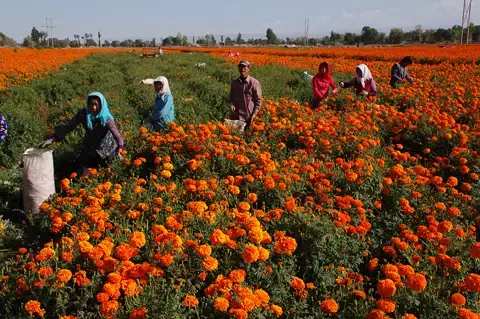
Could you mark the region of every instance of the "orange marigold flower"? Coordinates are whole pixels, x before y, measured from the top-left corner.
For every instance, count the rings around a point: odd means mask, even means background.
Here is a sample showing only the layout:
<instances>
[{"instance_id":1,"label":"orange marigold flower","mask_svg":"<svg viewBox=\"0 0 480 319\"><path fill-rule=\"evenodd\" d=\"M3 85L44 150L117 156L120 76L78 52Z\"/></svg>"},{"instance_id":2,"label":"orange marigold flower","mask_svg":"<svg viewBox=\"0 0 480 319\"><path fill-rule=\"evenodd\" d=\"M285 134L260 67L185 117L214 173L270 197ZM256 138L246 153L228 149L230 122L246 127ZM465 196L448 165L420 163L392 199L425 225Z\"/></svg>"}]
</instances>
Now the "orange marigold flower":
<instances>
[{"instance_id":1,"label":"orange marigold flower","mask_svg":"<svg viewBox=\"0 0 480 319\"><path fill-rule=\"evenodd\" d=\"M210 237L211 244L214 245L222 245L227 243L230 239L223 231L219 229L215 229Z\"/></svg>"},{"instance_id":2,"label":"orange marigold flower","mask_svg":"<svg viewBox=\"0 0 480 319\"><path fill-rule=\"evenodd\" d=\"M56 277L57 281L61 283L67 283L72 277L72 273L70 270L66 269L61 269L57 272Z\"/></svg>"},{"instance_id":3,"label":"orange marigold flower","mask_svg":"<svg viewBox=\"0 0 480 319\"><path fill-rule=\"evenodd\" d=\"M396 290L396 286L394 282L390 279L383 279L385 280L380 280L377 284L377 290L379 294L382 298L387 298L391 297L395 294Z\"/></svg>"},{"instance_id":4,"label":"orange marigold flower","mask_svg":"<svg viewBox=\"0 0 480 319\"><path fill-rule=\"evenodd\" d=\"M242 258L244 262L250 264L256 262L259 258L259 251L257 247L253 245L249 244L244 248L244 250L242 254Z\"/></svg>"},{"instance_id":5,"label":"orange marigold flower","mask_svg":"<svg viewBox=\"0 0 480 319\"><path fill-rule=\"evenodd\" d=\"M426 287L427 286L427 282L426 278L423 274L419 273L415 273L417 274L408 275L406 285L407 283L407 287L415 291L419 292L423 291Z\"/></svg>"},{"instance_id":6,"label":"orange marigold flower","mask_svg":"<svg viewBox=\"0 0 480 319\"><path fill-rule=\"evenodd\" d=\"M211 255L212 251L212 249L210 245L206 244L202 245L200 245L195 248L195 253L196 251L197 255L203 258Z\"/></svg>"},{"instance_id":7,"label":"orange marigold flower","mask_svg":"<svg viewBox=\"0 0 480 319\"><path fill-rule=\"evenodd\" d=\"M43 318L45 314L45 310L41 307L41 303L39 301L35 300L29 300L25 305L24 307L29 316L38 316L42 318Z\"/></svg>"},{"instance_id":8,"label":"orange marigold flower","mask_svg":"<svg viewBox=\"0 0 480 319\"><path fill-rule=\"evenodd\" d=\"M270 306L270 311L272 311L274 315L278 318L278 317L282 316L283 312L283 311L282 307L281 307L277 305L273 304L271 305Z\"/></svg>"},{"instance_id":9,"label":"orange marigold flower","mask_svg":"<svg viewBox=\"0 0 480 319\"><path fill-rule=\"evenodd\" d=\"M54 256L55 255L55 251L51 248L50 247L46 247L42 249L41 249L37 255L35 259L40 262L48 260Z\"/></svg>"},{"instance_id":10,"label":"orange marigold flower","mask_svg":"<svg viewBox=\"0 0 480 319\"><path fill-rule=\"evenodd\" d=\"M197 307L199 303L198 299L195 296L188 294L184 297L182 304L184 304L182 305L188 308L195 308Z\"/></svg>"},{"instance_id":11,"label":"orange marigold flower","mask_svg":"<svg viewBox=\"0 0 480 319\"><path fill-rule=\"evenodd\" d=\"M122 280L121 285L121 287L124 292L125 296L129 296L130 297L138 295L140 293L140 289L137 284L135 280L131 279L126 279L128 280Z\"/></svg>"},{"instance_id":12,"label":"orange marigold flower","mask_svg":"<svg viewBox=\"0 0 480 319\"><path fill-rule=\"evenodd\" d=\"M229 301L225 298L221 297L217 297L214 301L214 308L216 311L223 312L227 312L229 307Z\"/></svg>"},{"instance_id":13,"label":"orange marigold flower","mask_svg":"<svg viewBox=\"0 0 480 319\"><path fill-rule=\"evenodd\" d=\"M417 319L417 317L415 315L407 313L408 314L403 315L401 319Z\"/></svg>"},{"instance_id":14,"label":"orange marigold flower","mask_svg":"<svg viewBox=\"0 0 480 319\"><path fill-rule=\"evenodd\" d=\"M136 248L140 248L144 246L146 244L146 240L145 235L143 232L136 231L132 233L129 240L130 245Z\"/></svg>"},{"instance_id":15,"label":"orange marigold flower","mask_svg":"<svg viewBox=\"0 0 480 319\"><path fill-rule=\"evenodd\" d=\"M466 303L466 298L460 293L453 293L450 298L450 302L452 305L459 306L464 306Z\"/></svg>"},{"instance_id":16,"label":"orange marigold flower","mask_svg":"<svg viewBox=\"0 0 480 319\"><path fill-rule=\"evenodd\" d=\"M301 278L294 276L291 281L290 284L291 287L295 290L304 290L306 286L305 285L304 281Z\"/></svg>"},{"instance_id":17,"label":"orange marigold flower","mask_svg":"<svg viewBox=\"0 0 480 319\"><path fill-rule=\"evenodd\" d=\"M275 237L274 252L281 255L287 255L291 256L296 249L297 247L297 243L295 239L279 232L275 235Z\"/></svg>"},{"instance_id":18,"label":"orange marigold flower","mask_svg":"<svg viewBox=\"0 0 480 319\"><path fill-rule=\"evenodd\" d=\"M260 247L258 248L259 252L259 260L262 261L267 261L270 256L270 252L269 250L262 247Z\"/></svg>"},{"instance_id":19,"label":"orange marigold flower","mask_svg":"<svg viewBox=\"0 0 480 319\"><path fill-rule=\"evenodd\" d=\"M129 316L129 319L143 319L147 317L148 310L147 309L144 305L143 307L137 308L133 310L132 311Z\"/></svg>"},{"instance_id":20,"label":"orange marigold flower","mask_svg":"<svg viewBox=\"0 0 480 319\"><path fill-rule=\"evenodd\" d=\"M361 290L355 290L354 289L353 294L357 300L358 299L362 300L366 299L366 295L365 291Z\"/></svg>"},{"instance_id":21,"label":"orange marigold flower","mask_svg":"<svg viewBox=\"0 0 480 319\"><path fill-rule=\"evenodd\" d=\"M460 319L477 319L479 316L480 315L466 308L460 308L458 311L458 315Z\"/></svg>"},{"instance_id":22,"label":"orange marigold flower","mask_svg":"<svg viewBox=\"0 0 480 319\"><path fill-rule=\"evenodd\" d=\"M371 311L370 312L367 316L367 319L386 319L385 313L383 311L379 309L375 309Z\"/></svg>"},{"instance_id":23,"label":"orange marigold flower","mask_svg":"<svg viewBox=\"0 0 480 319\"><path fill-rule=\"evenodd\" d=\"M386 313L391 313L395 311L396 306L394 302L390 300L382 299L381 299L376 302L376 307Z\"/></svg>"},{"instance_id":24,"label":"orange marigold flower","mask_svg":"<svg viewBox=\"0 0 480 319\"><path fill-rule=\"evenodd\" d=\"M203 259L202 264L203 268L207 271L211 271L209 272L216 270L218 267L218 261L216 258L209 256L208 256Z\"/></svg>"},{"instance_id":25,"label":"orange marigold flower","mask_svg":"<svg viewBox=\"0 0 480 319\"><path fill-rule=\"evenodd\" d=\"M253 193L249 193L247 196L248 199L250 203L255 203L257 200L258 199L257 194Z\"/></svg>"},{"instance_id":26,"label":"orange marigold flower","mask_svg":"<svg viewBox=\"0 0 480 319\"><path fill-rule=\"evenodd\" d=\"M119 302L115 300L110 300L100 304L100 312L103 316L107 317L111 317L115 315L118 310L120 306Z\"/></svg>"},{"instance_id":27,"label":"orange marigold flower","mask_svg":"<svg viewBox=\"0 0 480 319\"><path fill-rule=\"evenodd\" d=\"M480 258L480 242L475 242L470 248L470 256L473 258Z\"/></svg>"},{"instance_id":28,"label":"orange marigold flower","mask_svg":"<svg viewBox=\"0 0 480 319\"><path fill-rule=\"evenodd\" d=\"M239 284L245 281L246 275L246 271L242 269L238 269L231 271L228 276L231 281L235 283Z\"/></svg>"},{"instance_id":29,"label":"orange marigold flower","mask_svg":"<svg viewBox=\"0 0 480 319\"><path fill-rule=\"evenodd\" d=\"M330 299L326 299L321 302L320 307L322 311L328 314L333 314L337 313L339 309L339 305L337 303L334 299L328 298Z\"/></svg>"}]
</instances>

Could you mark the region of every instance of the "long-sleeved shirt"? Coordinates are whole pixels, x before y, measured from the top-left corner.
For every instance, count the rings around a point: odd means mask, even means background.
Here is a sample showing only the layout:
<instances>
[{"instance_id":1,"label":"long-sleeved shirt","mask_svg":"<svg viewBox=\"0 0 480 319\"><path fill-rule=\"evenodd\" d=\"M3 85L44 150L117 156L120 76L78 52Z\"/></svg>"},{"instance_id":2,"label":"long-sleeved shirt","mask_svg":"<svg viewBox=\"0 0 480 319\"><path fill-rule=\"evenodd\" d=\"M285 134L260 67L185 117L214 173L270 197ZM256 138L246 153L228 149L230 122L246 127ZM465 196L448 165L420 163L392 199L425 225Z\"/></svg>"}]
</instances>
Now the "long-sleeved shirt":
<instances>
[{"instance_id":1,"label":"long-sleeved shirt","mask_svg":"<svg viewBox=\"0 0 480 319\"><path fill-rule=\"evenodd\" d=\"M392 66L391 71L391 75L390 86L395 87L400 83L406 80L410 82L412 81L412 79L409 74L406 67L404 67L399 63L397 63Z\"/></svg>"},{"instance_id":2,"label":"long-sleeved shirt","mask_svg":"<svg viewBox=\"0 0 480 319\"><path fill-rule=\"evenodd\" d=\"M362 91L367 91L369 96L376 96L377 94L377 89L375 80L373 78L365 81L365 85L363 86L361 82L358 78L354 77L351 81L345 82L344 83L344 88L354 87L357 95L361 94Z\"/></svg>"},{"instance_id":3,"label":"long-sleeved shirt","mask_svg":"<svg viewBox=\"0 0 480 319\"><path fill-rule=\"evenodd\" d=\"M230 101L235 108L231 119L244 121L248 123L252 120L253 115L257 113L261 107L262 91L261 86L259 81L249 75L247 78L243 79L241 77L231 82Z\"/></svg>"},{"instance_id":4,"label":"long-sleeved shirt","mask_svg":"<svg viewBox=\"0 0 480 319\"><path fill-rule=\"evenodd\" d=\"M63 140L67 134L74 130L80 123L84 128L86 132L83 141L84 152L85 151L89 152L94 151L102 158L106 158L113 155L118 148L124 148L124 140L117 127L114 120L109 120L104 127L99 121L94 121L92 129L88 129L86 122L86 117L87 113L86 109L82 109L68 122L55 128L55 138L59 140ZM112 135L115 143L112 144L111 137ZM111 136L108 136L110 132Z\"/></svg>"},{"instance_id":5,"label":"long-sleeved shirt","mask_svg":"<svg viewBox=\"0 0 480 319\"><path fill-rule=\"evenodd\" d=\"M325 77L320 75L321 74L317 74L312 80L313 95L314 99L318 100L322 100L326 98L328 96L329 88L335 89L336 87L332 77L330 76Z\"/></svg>"},{"instance_id":6,"label":"long-sleeved shirt","mask_svg":"<svg viewBox=\"0 0 480 319\"><path fill-rule=\"evenodd\" d=\"M161 129L166 129L169 123L175 120L174 105L173 97L170 93L165 93L160 96L157 95L153 109L152 118L151 120L153 128L156 130Z\"/></svg>"},{"instance_id":7,"label":"long-sleeved shirt","mask_svg":"<svg viewBox=\"0 0 480 319\"><path fill-rule=\"evenodd\" d=\"M7 137L8 129L8 125L6 120L2 114L0 114L0 143L4 141Z\"/></svg>"}]
</instances>

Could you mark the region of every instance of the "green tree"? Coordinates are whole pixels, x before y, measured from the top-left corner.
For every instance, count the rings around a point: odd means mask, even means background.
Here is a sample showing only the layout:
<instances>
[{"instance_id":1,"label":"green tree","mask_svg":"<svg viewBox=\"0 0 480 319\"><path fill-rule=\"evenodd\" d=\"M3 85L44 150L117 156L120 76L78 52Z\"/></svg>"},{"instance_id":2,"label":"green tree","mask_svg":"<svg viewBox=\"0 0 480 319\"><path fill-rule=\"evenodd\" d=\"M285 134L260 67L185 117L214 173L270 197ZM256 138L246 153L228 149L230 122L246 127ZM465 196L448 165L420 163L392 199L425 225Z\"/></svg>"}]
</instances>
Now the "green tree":
<instances>
[{"instance_id":1,"label":"green tree","mask_svg":"<svg viewBox=\"0 0 480 319\"><path fill-rule=\"evenodd\" d=\"M239 32L236 39L236 43L239 44L241 44L245 42L242 38L241 32L240 34Z\"/></svg>"},{"instance_id":2,"label":"green tree","mask_svg":"<svg viewBox=\"0 0 480 319\"><path fill-rule=\"evenodd\" d=\"M30 38L31 36L31 41L32 41L34 45L39 45L42 39L42 32L38 31L35 27L33 27L31 33Z\"/></svg>"},{"instance_id":3,"label":"green tree","mask_svg":"<svg viewBox=\"0 0 480 319\"><path fill-rule=\"evenodd\" d=\"M377 42L379 39L379 32L374 28L368 26L364 26L362 29L361 36L361 42L365 44L370 44L377 43Z\"/></svg>"},{"instance_id":4,"label":"green tree","mask_svg":"<svg viewBox=\"0 0 480 319\"><path fill-rule=\"evenodd\" d=\"M400 28L392 28L390 31L388 38L388 42L394 44L399 44L403 42L404 40L404 33L402 29Z\"/></svg>"},{"instance_id":5,"label":"green tree","mask_svg":"<svg viewBox=\"0 0 480 319\"><path fill-rule=\"evenodd\" d=\"M355 45L359 40L359 36L354 33L345 33L343 40L344 44L349 45Z\"/></svg>"},{"instance_id":6,"label":"green tree","mask_svg":"<svg viewBox=\"0 0 480 319\"><path fill-rule=\"evenodd\" d=\"M268 28L266 31L267 43L270 44L278 44L279 42L278 38L274 32L271 28Z\"/></svg>"}]
</instances>

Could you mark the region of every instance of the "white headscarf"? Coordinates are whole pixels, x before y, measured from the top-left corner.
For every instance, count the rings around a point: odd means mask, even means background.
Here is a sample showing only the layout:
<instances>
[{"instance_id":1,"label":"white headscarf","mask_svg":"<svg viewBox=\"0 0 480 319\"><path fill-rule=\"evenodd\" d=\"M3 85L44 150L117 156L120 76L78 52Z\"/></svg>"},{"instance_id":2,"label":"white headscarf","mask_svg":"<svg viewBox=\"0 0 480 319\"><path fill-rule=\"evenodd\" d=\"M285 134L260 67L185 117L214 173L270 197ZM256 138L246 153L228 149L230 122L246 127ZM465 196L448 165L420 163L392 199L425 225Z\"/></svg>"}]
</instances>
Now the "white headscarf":
<instances>
[{"instance_id":1,"label":"white headscarf","mask_svg":"<svg viewBox=\"0 0 480 319\"><path fill-rule=\"evenodd\" d=\"M160 82L164 85L163 86L162 90L158 92L158 96L159 94L160 96L166 93L171 94L171 89L170 91L169 83L167 78L163 76L158 76L157 78L153 79L145 79L141 81L144 84L152 85L156 82Z\"/></svg>"},{"instance_id":2,"label":"white headscarf","mask_svg":"<svg viewBox=\"0 0 480 319\"><path fill-rule=\"evenodd\" d=\"M373 79L373 77L367 65L363 64L361 64L356 67L361 70L362 74L362 77L358 77L358 75L357 74L357 78L361 83L363 88L365 88L365 82Z\"/></svg>"}]
</instances>

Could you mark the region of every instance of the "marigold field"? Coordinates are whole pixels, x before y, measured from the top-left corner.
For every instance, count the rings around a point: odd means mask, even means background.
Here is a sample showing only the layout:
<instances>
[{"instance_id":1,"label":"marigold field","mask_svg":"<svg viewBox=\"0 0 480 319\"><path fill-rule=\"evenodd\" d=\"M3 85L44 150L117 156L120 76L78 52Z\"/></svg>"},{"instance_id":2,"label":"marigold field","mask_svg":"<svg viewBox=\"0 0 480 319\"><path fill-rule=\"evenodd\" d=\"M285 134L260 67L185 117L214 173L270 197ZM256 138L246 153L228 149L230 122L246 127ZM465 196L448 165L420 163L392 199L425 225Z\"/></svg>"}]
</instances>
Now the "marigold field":
<instances>
[{"instance_id":1,"label":"marigold field","mask_svg":"<svg viewBox=\"0 0 480 319\"><path fill-rule=\"evenodd\" d=\"M63 65L85 57L94 53L109 53L126 51L126 49L100 49L96 48L68 49L41 49L24 49L0 48L0 90L12 85L24 82L47 72L54 71Z\"/></svg>"},{"instance_id":2,"label":"marigold field","mask_svg":"<svg viewBox=\"0 0 480 319\"><path fill-rule=\"evenodd\" d=\"M51 76L5 90L0 97L0 112L16 117L18 124L28 122L28 115L13 111L15 103L29 103L33 110L47 110L39 128L24 125L12 136L28 136L1 146L0 163L15 185L17 151L39 141L56 123L71 116L82 104L84 95L94 88L105 92L127 142L127 155L107 168L91 169L89 177L58 177L58 194L42 204L40 216L29 216L29 226L0 220L0 250L16 250L0 258L0 316L4 318L340 318L480 318L480 242L476 241L475 227L480 207L480 75L478 46L443 48L429 46L408 48L276 49L272 48L188 50L205 52L182 53L175 47L160 59L145 59L127 54L91 57ZM230 131L222 122L229 107L226 98L239 58L253 62L252 75L261 81L266 95L258 118L245 136ZM336 81L350 78L357 64L366 61L378 83L379 93L375 100L356 97L346 89L313 111L308 105L310 84L302 78L300 70L312 73L323 60L333 63ZM167 76L171 82L178 118L167 133L152 132L141 126L153 100L151 89L138 86L138 80L161 73ZM391 64L407 52L418 62L409 69L416 83L393 90L388 84ZM72 149L65 145L56 150L56 164L66 173ZM7 212L16 205L14 196L1 203ZM194 67L197 62L208 62L205 70ZM78 143L81 134L76 133L69 143ZM230 51L239 51L239 56L230 57Z\"/></svg>"}]
</instances>

